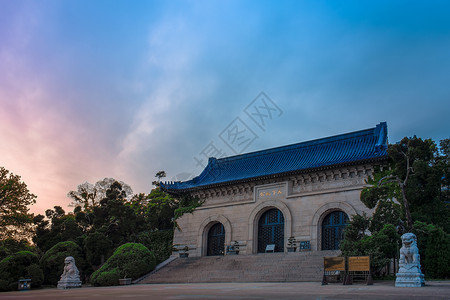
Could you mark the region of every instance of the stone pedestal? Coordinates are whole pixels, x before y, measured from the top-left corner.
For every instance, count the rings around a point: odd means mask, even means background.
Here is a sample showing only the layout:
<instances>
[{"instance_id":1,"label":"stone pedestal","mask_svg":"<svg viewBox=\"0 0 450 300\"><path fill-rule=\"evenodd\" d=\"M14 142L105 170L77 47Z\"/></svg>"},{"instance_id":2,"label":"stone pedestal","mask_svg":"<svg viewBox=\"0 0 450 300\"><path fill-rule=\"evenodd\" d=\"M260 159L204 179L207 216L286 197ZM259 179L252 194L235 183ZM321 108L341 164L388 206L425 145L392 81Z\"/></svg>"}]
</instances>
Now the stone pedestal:
<instances>
[{"instance_id":1,"label":"stone pedestal","mask_svg":"<svg viewBox=\"0 0 450 300\"><path fill-rule=\"evenodd\" d=\"M421 287L425 285L424 276L423 274L419 273L397 273L396 275L396 279L395 286L398 287Z\"/></svg>"},{"instance_id":2,"label":"stone pedestal","mask_svg":"<svg viewBox=\"0 0 450 300\"><path fill-rule=\"evenodd\" d=\"M418 265L414 263L406 263L401 265L400 266L399 270L396 275L396 279L395 286L398 287L421 287L425 285L424 276L421 272Z\"/></svg>"},{"instance_id":3,"label":"stone pedestal","mask_svg":"<svg viewBox=\"0 0 450 300\"><path fill-rule=\"evenodd\" d=\"M60 280L58 283L57 288L59 289L63 289L78 288L82 286L82 282L79 280Z\"/></svg>"}]
</instances>

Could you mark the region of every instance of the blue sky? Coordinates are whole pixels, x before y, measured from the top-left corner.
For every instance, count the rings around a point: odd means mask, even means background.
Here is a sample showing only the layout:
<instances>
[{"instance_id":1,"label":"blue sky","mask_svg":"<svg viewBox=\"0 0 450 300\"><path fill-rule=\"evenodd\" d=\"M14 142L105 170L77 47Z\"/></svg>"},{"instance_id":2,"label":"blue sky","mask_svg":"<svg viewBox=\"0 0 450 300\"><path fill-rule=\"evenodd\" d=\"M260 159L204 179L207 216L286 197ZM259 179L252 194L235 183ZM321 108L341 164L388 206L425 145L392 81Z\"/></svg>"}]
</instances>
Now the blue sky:
<instances>
[{"instance_id":1,"label":"blue sky","mask_svg":"<svg viewBox=\"0 0 450 300\"><path fill-rule=\"evenodd\" d=\"M128 183L135 192L149 192L157 170L167 170L168 180L202 172L197 161L212 143L223 155L235 154L222 139L224 130L231 128L236 118L254 133L244 153L372 127L382 121L387 121L390 143L412 135L438 140L449 137L450 93L450 22L448 1L117 1L14 1L0 0L0 138L0 165L21 176L39 200L32 210L41 212L56 205L66 206L70 201L65 194L85 181L95 182L108 176ZM279 109L262 129L245 113L245 109L263 91Z\"/></svg>"}]
</instances>

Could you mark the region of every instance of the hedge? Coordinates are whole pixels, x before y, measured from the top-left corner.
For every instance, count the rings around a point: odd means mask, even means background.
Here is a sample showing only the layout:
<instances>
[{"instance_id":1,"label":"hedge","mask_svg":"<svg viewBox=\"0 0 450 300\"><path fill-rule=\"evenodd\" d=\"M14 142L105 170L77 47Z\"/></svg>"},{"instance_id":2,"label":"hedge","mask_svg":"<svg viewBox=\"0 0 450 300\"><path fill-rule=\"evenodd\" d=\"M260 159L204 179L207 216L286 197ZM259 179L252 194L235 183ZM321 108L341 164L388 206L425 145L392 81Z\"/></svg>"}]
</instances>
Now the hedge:
<instances>
[{"instance_id":1,"label":"hedge","mask_svg":"<svg viewBox=\"0 0 450 300\"><path fill-rule=\"evenodd\" d=\"M38 256L34 253L29 251L20 251L16 253L8 256L0 261L0 291L5 291L16 290L18 286L18 279L31 279L31 288L40 287L43 281L44 276L39 264L39 260Z\"/></svg>"},{"instance_id":2,"label":"hedge","mask_svg":"<svg viewBox=\"0 0 450 300\"><path fill-rule=\"evenodd\" d=\"M156 259L156 263L158 264L169 258L172 253L173 243L173 230L158 230L160 231L146 232L142 232L133 238L133 241L145 245L148 249L154 253Z\"/></svg>"},{"instance_id":3,"label":"hedge","mask_svg":"<svg viewBox=\"0 0 450 300\"><path fill-rule=\"evenodd\" d=\"M137 243L127 243L117 248L112 255L101 268L94 272L91 276L91 284L96 286L117 285L119 278L132 278L132 280L136 279L152 271L156 267L155 256L148 248L141 244Z\"/></svg>"},{"instance_id":4,"label":"hedge","mask_svg":"<svg viewBox=\"0 0 450 300\"><path fill-rule=\"evenodd\" d=\"M63 272L64 266L64 261L66 257L71 256L75 258L75 263L80 273L80 279L83 280L83 271L85 268L86 263L84 259L82 249L75 242L71 241L67 241L65 242L60 242L55 245L46 252L43 256L40 261L42 268L44 272L44 283L47 284L56 285L60 279Z\"/></svg>"}]
</instances>

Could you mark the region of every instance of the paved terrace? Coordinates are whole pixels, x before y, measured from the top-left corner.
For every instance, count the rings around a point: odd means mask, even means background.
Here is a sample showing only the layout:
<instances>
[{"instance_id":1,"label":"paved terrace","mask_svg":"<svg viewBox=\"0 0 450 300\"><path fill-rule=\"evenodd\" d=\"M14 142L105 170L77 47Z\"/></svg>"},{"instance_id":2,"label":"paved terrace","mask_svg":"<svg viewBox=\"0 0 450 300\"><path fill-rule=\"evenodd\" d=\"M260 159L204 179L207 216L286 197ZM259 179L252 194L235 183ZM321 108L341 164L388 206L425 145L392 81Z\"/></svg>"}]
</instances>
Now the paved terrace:
<instances>
[{"instance_id":1,"label":"paved terrace","mask_svg":"<svg viewBox=\"0 0 450 300\"><path fill-rule=\"evenodd\" d=\"M338 284L331 284L324 286L316 282L267 283L207 283L185 284L148 284L111 287L85 287L78 289L67 290L47 289L17 292L0 293L0 299L4 300L13 299L53 300L60 299L102 299L106 300L117 299L156 299L160 300L169 299L177 300L190 299L250 299L254 300L263 299L359 299L369 300L373 299L394 300L408 299L406 300L423 299L433 300L438 299L450 299L450 281L437 281L427 282L427 286L420 288L396 288L393 281L377 281L372 287L361 284L345 286Z\"/></svg>"}]
</instances>

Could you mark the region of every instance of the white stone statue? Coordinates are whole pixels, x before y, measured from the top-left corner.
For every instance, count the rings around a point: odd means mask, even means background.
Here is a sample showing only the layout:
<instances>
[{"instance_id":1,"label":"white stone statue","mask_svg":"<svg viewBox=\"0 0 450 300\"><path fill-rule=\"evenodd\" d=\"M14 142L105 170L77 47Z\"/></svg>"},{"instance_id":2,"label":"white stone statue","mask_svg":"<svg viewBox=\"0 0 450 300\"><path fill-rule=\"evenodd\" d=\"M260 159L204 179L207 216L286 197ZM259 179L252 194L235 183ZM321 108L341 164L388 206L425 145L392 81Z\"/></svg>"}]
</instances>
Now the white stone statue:
<instances>
[{"instance_id":1,"label":"white stone statue","mask_svg":"<svg viewBox=\"0 0 450 300\"><path fill-rule=\"evenodd\" d=\"M70 288L81 287L81 282L78 269L75 264L75 259L71 256L67 257L66 257L64 262L65 264L63 273L59 282L57 288L60 289L66 289Z\"/></svg>"},{"instance_id":2,"label":"white stone statue","mask_svg":"<svg viewBox=\"0 0 450 300\"><path fill-rule=\"evenodd\" d=\"M402 287L420 287L425 285L424 276L421 272L420 258L419 251L417 245L417 240L416 236L412 233L406 233L401 236L402 243L402 247L400 250L399 269L396 275L396 281L395 286Z\"/></svg>"}]
</instances>

